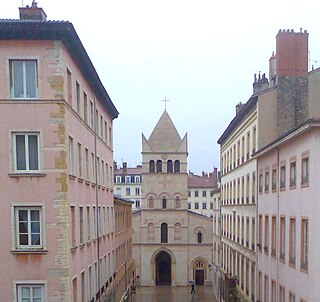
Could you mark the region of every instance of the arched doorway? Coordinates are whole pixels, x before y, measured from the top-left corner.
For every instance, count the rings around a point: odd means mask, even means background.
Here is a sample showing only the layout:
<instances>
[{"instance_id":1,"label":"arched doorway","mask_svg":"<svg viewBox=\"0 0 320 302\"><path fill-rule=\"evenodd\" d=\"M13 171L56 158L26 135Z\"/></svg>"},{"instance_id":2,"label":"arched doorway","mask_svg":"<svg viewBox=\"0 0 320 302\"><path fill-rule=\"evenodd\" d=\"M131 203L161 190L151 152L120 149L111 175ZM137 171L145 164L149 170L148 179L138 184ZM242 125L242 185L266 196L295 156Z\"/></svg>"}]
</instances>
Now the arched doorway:
<instances>
[{"instance_id":1,"label":"arched doorway","mask_svg":"<svg viewBox=\"0 0 320 302\"><path fill-rule=\"evenodd\" d=\"M205 271L205 267L206 267L203 261L199 259L193 264L194 278L196 285L204 285L204 283L206 276Z\"/></svg>"},{"instance_id":2,"label":"arched doorway","mask_svg":"<svg viewBox=\"0 0 320 302\"><path fill-rule=\"evenodd\" d=\"M171 259L169 254L165 251L161 251L156 257L155 266L156 264L156 284L157 286L166 285L171 285Z\"/></svg>"}]
</instances>

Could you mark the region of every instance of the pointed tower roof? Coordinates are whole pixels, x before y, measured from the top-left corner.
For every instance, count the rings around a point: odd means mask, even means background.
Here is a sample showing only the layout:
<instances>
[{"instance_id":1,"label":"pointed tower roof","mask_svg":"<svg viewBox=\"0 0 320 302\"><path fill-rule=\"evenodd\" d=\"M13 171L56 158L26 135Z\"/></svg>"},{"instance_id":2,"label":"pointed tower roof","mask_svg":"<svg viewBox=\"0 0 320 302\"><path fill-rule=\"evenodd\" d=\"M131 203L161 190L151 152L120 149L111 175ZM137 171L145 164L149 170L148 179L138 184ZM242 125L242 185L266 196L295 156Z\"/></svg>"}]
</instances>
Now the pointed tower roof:
<instances>
[{"instance_id":1,"label":"pointed tower roof","mask_svg":"<svg viewBox=\"0 0 320 302\"><path fill-rule=\"evenodd\" d=\"M146 143L151 150L144 150L142 151L164 152L186 152L186 150L181 151L181 145L186 139L186 135L182 141L181 138L167 111L165 110L159 120L149 138Z\"/></svg>"}]
</instances>

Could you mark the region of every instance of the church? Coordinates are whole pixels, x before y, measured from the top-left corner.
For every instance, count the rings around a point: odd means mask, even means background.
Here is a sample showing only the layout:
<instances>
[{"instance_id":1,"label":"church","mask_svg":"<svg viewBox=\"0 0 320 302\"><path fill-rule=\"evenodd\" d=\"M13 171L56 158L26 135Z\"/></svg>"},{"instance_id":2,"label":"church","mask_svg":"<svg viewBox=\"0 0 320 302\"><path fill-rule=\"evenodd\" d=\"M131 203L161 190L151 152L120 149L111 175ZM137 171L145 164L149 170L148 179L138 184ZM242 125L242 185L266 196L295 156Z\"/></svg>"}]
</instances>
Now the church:
<instances>
[{"instance_id":1,"label":"church","mask_svg":"<svg viewBox=\"0 0 320 302\"><path fill-rule=\"evenodd\" d=\"M188 210L188 199L187 180L188 176L187 161L188 153L187 134L181 139L179 134L167 111L165 109L148 140L142 133L142 192L140 209L133 212L133 255L136 274L142 286L158 286L162 285L177 286L188 286L191 279L198 285L207 285L211 284L212 243L213 239L212 218Z\"/></svg>"}]
</instances>

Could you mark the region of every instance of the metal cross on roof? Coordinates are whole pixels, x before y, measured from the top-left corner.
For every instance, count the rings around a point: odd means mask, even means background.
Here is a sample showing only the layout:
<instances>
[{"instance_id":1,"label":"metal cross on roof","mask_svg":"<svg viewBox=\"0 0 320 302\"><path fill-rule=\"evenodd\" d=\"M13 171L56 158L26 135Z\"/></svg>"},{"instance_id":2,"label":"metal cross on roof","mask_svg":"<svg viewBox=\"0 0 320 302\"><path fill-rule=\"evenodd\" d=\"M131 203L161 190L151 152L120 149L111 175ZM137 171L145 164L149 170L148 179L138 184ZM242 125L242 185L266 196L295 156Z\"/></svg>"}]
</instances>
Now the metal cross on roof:
<instances>
[{"instance_id":1,"label":"metal cross on roof","mask_svg":"<svg viewBox=\"0 0 320 302\"><path fill-rule=\"evenodd\" d=\"M164 101L165 103L165 112L166 110L166 103L170 101L166 99L166 95L165 94L165 99L161 101Z\"/></svg>"}]
</instances>

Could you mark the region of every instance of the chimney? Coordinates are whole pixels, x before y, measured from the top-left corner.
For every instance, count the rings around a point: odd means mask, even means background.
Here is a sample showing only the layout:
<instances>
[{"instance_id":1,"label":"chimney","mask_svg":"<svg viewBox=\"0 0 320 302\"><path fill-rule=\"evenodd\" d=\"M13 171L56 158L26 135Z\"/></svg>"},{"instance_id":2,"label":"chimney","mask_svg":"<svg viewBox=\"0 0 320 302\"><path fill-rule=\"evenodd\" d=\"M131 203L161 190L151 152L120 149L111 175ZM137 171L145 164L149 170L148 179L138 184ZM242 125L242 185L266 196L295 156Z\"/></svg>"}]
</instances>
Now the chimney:
<instances>
[{"instance_id":1,"label":"chimney","mask_svg":"<svg viewBox=\"0 0 320 302\"><path fill-rule=\"evenodd\" d=\"M272 55L269 60L269 75L270 83L270 87L272 87L276 85L276 57L273 51L272 54Z\"/></svg>"},{"instance_id":2,"label":"chimney","mask_svg":"<svg viewBox=\"0 0 320 302\"><path fill-rule=\"evenodd\" d=\"M115 160L113 163L113 171L116 171L117 169L117 163Z\"/></svg>"},{"instance_id":3,"label":"chimney","mask_svg":"<svg viewBox=\"0 0 320 302\"><path fill-rule=\"evenodd\" d=\"M261 77L260 71L257 79L256 73L254 76L253 90L253 94L256 94L269 88L269 83L264 73Z\"/></svg>"},{"instance_id":4,"label":"chimney","mask_svg":"<svg viewBox=\"0 0 320 302\"><path fill-rule=\"evenodd\" d=\"M246 104L242 104L242 102L239 102L236 106L236 116L238 114L245 105Z\"/></svg>"},{"instance_id":5,"label":"chimney","mask_svg":"<svg viewBox=\"0 0 320 302\"><path fill-rule=\"evenodd\" d=\"M33 0L32 5L31 7L27 6L25 7L19 8L20 18L20 20L27 20L42 21L46 21L47 17L45 13L42 8L38 8L37 6L37 2L34 1L36 0Z\"/></svg>"},{"instance_id":6,"label":"chimney","mask_svg":"<svg viewBox=\"0 0 320 302\"><path fill-rule=\"evenodd\" d=\"M306 30L304 32L300 28L300 32L296 33L292 30L287 30L279 31L276 37L276 72L277 76L302 76L307 75L308 71L308 34Z\"/></svg>"},{"instance_id":7,"label":"chimney","mask_svg":"<svg viewBox=\"0 0 320 302\"><path fill-rule=\"evenodd\" d=\"M303 122L308 118L308 97L309 93L308 88L308 33L300 28L300 32L296 33L292 30L287 30L279 31L276 37L276 66L277 88L278 135L281 135L292 129Z\"/></svg>"},{"instance_id":8,"label":"chimney","mask_svg":"<svg viewBox=\"0 0 320 302\"><path fill-rule=\"evenodd\" d=\"M126 173L127 171L127 162L123 162L123 172Z\"/></svg>"}]
</instances>

